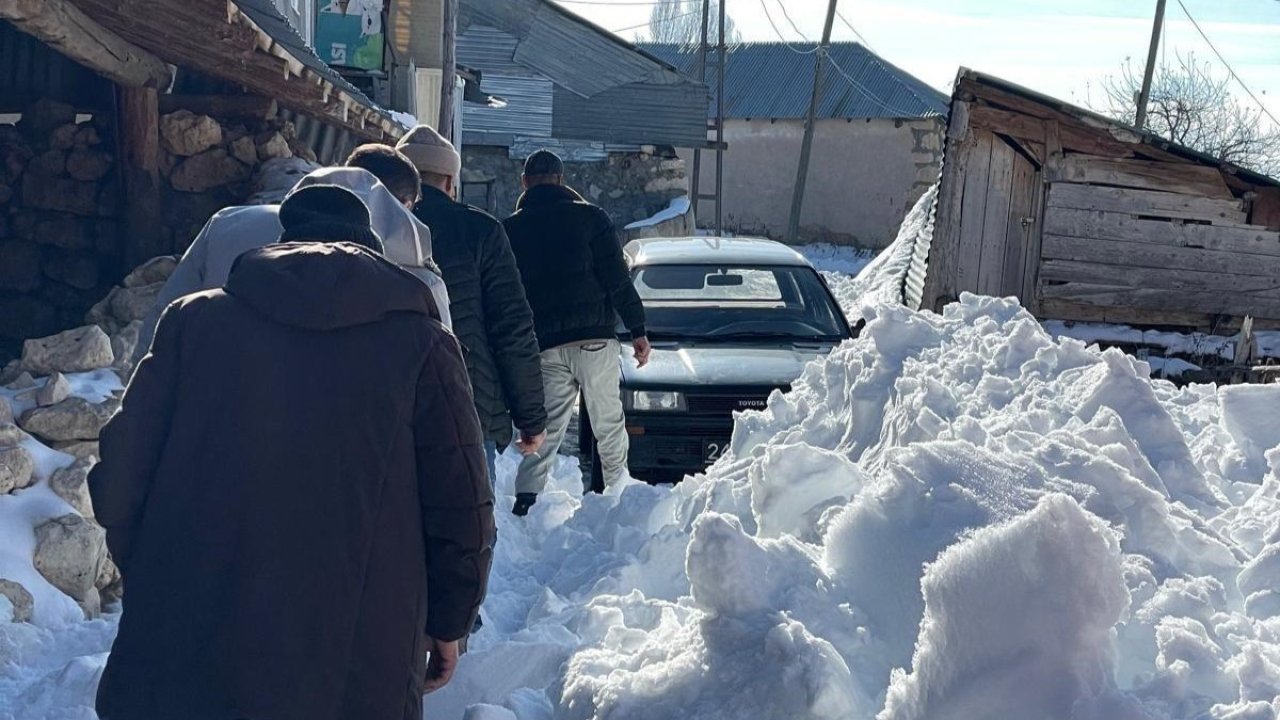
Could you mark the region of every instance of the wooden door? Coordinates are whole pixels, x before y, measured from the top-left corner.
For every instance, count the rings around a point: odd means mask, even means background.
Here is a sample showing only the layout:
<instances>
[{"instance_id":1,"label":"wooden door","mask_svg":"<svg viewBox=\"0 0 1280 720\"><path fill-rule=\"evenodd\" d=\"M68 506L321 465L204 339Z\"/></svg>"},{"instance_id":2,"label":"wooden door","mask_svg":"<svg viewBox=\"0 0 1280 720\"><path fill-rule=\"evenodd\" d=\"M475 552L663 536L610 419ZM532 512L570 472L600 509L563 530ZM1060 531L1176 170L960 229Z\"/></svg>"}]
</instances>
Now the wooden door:
<instances>
[{"instance_id":1,"label":"wooden door","mask_svg":"<svg viewBox=\"0 0 1280 720\"><path fill-rule=\"evenodd\" d=\"M989 132L977 133L965 174L964 194L961 204L961 228L958 246L957 289L985 295L1022 297L1024 293L1027 259L1031 253L1040 197L1040 172L1034 164L1001 137Z\"/></svg>"}]
</instances>

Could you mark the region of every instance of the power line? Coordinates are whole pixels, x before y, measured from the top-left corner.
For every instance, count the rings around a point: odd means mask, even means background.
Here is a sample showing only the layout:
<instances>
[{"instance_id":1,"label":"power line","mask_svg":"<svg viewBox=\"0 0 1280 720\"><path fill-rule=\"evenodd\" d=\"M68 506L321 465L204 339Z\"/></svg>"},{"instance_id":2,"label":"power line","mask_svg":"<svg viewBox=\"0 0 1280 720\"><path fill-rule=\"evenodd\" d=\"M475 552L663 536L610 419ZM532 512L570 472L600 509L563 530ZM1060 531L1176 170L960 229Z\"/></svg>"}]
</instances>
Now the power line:
<instances>
[{"instance_id":1,"label":"power line","mask_svg":"<svg viewBox=\"0 0 1280 720\"><path fill-rule=\"evenodd\" d=\"M899 108L888 105L879 99L856 80L838 64L829 51L826 58L834 70L841 76L856 90L873 103L885 110L898 117L913 117L914 113L908 113ZM787 40L774 21L769 11L766 0L760 0L771 27L782 42L783 46L798 54L807 55L820 51L820 46L815 46L808 50L798 50ZM780 0L779 5L783 5Z\"/></svg>"},{"instance_id":2,"label":"power line","mask_svg":"<svg viewBox=\"0 0 1280 720\"><path fill-rule=\"evenodd\" d=\"M778 0L778 4L782 11L787 21L795 32L803 39L807 42L811 42L803 32L798 27L787 11L785 4L782 0Z\"/></svg>"},{"instance_id":3,"label":"power line","mask_svg":"<svg viewBox=\"0 0 1280 720\"><path fill-rule=\"evenodd\" d=\"M1226 68L1231 76L1254 102L1258 105L1262 112L1280 127L1280 122L1258 98L1236 73L1230 64L1212 42L1196 20L1190 13L1183 0L1176 0L1183 12L1191 22L1199 34L1206 43Z\"/></svg>"},{"instance_id":4,"label":"power line","mask_svg":"<svg viewBox=\"0 0 1280 720\"><path fill-rule=\"evenodd\" d=\"M832 67L839 74L865 97L883 109L891 113L895 117L899 117L906 118L914 116L919 113L910 113L899 108L887 104L879 99L857 81L837 63L835 59L828 54L828 61Z\"/></svg>"},{"instance_id":5,"label":"power line","mask_svg":"<svg viewBox=\"0 0 1280 720\"><path fill-rule=\"evenodd\" d=\"M632 30L641 29L653 25L652 20L635 25L611 30L611 32L616 33ZM670 22L695 15L701 15L701 10L691 12L687 12L680 15L673 16L665 19L664 22Z\"/></svg>"},{"instance_id":6,"label":"power line","mask_svg":"<svg viewBox=\"0 0 1280 720\"><path fill-rule=\"evenodd\" d=\"M836 14L837 16L855 35L868 49L874 50L869 42L862 35L857 29L842 13L838 8Z\"/></svg>"},{"instance_id":7,"label":"power line","mask_svg":"<svg viewBox=\"0 0 1280 720\"><path fill-rule=\"evenodd\" d=\"M764 11L770 25L773 29L776 35L783 41L783 46L798 54L805 55L815 54L819 48L816 46L808 50L799 50L792 46L791 42L786 40L784 35L777 26L768 8L767 0L760 0L761 6Z\"/></svg>"}]
</instances>

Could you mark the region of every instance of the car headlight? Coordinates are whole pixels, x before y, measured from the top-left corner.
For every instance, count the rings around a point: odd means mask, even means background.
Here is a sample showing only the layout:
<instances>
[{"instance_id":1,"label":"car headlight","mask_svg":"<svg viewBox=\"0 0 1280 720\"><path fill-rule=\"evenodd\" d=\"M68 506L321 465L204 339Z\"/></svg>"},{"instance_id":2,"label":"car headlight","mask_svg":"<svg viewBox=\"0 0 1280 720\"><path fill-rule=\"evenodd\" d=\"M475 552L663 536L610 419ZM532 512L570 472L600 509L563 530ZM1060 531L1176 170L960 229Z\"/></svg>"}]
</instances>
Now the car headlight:
<instances>
[{"instance_id":1,"label":"car headlight","mask_svg":"<svg viewBox=\"0 0 1280 720\"><path fill-rule=\"evenodd\" d=\"M656 391L636 390L634 391L624 391L623 398L627 409L642 412L672 412L685 411L687 408L684 393L669 391Z\"/></svg>"}]
</instances>

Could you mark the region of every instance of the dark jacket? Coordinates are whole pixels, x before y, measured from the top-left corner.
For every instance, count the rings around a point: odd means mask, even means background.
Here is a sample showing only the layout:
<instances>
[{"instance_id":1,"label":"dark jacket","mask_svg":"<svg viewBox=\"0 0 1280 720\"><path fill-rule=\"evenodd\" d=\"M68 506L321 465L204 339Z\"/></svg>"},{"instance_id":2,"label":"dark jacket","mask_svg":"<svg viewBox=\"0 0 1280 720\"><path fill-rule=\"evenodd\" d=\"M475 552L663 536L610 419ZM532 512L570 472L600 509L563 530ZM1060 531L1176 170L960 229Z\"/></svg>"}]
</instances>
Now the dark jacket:
<instances>
[{"instance_id":1,"label":"dark jacket","mask_svg":"<svg viewBox=\"0 0 1280 720\"><path fill-rule=\"evenodd\" d=\"M285 244L250 251L239 259L225 288L187 296L170 306L115 415L101 434L102 459L88 479L95 511L124 580L124 615L98 691L98 711L105 720L270 718L274 720L419 720L426 633L448 641L466 636L485 592L495 530L480 433L458 344L439 322L426 286L381 257L352 245Z\"/></svg>"},{"instance_id":2,"label":"dark jacket","mask_svg":"<svg viewBox=\"0 0 1280 720\"><path fill-rule=\"evenodd\" d=\"M604 211L586 202L571 189L558 185L538 185L525 192L518 201L516 212L504 222L533 312L538 342L543 350L579 341L615 337L618 317L633 336L644 336L644 310L629 273L612 223Z\"/></svg>"},{"instance_id":3,"label":"dark jacket","mask_svg":"<svg viewBox=\"0 0 1280 720\"><path fill-rule=\"evenodd\" d=\"M475 208L456 202L434 187L423 185L423 197L413 212L432 232L434 258L441 269L450 298L453 329L465 349L464 356L474 392L476 407L486 437L503 448L511 442L511 424L532 435L545 430L547 419L533 318L509 242L500 222Z\"/></svg>"}]
</instances>

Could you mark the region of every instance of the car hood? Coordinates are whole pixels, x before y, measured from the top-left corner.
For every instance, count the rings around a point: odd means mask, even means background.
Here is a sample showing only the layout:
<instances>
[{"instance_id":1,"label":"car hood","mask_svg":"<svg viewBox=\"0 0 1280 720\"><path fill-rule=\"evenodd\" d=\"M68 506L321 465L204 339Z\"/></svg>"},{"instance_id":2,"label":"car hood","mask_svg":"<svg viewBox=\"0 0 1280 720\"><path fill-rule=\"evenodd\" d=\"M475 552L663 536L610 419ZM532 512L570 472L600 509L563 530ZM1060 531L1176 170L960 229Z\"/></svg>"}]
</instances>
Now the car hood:
<instances>
[{"instance_id":1,"label":"car hood","mask_svg":"<svg viewBox=\"0 0 1280 720\"><path fill-rule=\"evenodd\" d=\"M686 347L655 344L648 365L637 369L629 346L624 345L622 364L623 384L634 387L684 385L769 386L788 385L798 378L807 362L829 353L833 346L796 346L761 348L726 345Z\"/></svg>"}]
</instances>

